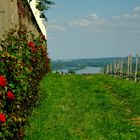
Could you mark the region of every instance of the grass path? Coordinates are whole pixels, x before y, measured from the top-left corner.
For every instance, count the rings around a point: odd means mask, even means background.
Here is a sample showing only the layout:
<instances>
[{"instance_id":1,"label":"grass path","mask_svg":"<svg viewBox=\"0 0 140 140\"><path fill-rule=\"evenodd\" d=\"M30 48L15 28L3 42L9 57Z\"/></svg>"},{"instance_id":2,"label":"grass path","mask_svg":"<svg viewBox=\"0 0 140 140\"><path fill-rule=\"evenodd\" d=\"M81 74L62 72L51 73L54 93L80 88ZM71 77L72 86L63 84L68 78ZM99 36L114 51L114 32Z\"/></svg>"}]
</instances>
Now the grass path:
<instances>
[{"instance_id":1,"label":"grass path","mask_svg":"<svg viewBox=\"0 0 140 140\"><path fill-rule=\"evenodd\" d=\"M26 129L26 135L25 140L139 140L140 136L140 85L132 82L126 81L105 76L97 75L89 76L81 75L65 75L65 76L53 74L49 74L44 78L40 84L41 94L42 98L38 107L39 108L34 109L32 117L30 119L30 124L31 126Z\"/></svg>"}]
</instances>

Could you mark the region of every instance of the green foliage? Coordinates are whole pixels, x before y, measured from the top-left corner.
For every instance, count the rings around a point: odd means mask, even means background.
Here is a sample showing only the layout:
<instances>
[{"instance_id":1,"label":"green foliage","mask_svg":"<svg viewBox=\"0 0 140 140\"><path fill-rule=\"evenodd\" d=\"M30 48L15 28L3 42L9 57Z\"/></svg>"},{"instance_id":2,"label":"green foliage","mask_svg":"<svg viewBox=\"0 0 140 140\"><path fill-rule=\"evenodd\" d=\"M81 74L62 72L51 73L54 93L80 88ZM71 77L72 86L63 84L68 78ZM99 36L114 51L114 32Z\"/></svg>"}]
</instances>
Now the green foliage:
<instances>
[{"instance_id":1,"label":"green foliage","mask_svg":"<svg viewBox=\"0 0 140 140\"><path fill-rule=\"evenodd\" d=\"M49 59L47 55L46 44L47 43L43 35L39 35L38 37L35 37L32 32L28 32L24 26L21 30L17 32L16 30L12 29L5 35L4 39L0 41L0 45L1 49L0 54L0 77L4 76L5 80L6 78L6 84L5 82L1 77L0 81L1 85L0 86L0 113L5 115L6 120L5 124L0 121L0 139L20 139L24 134L24 125L28 119L28 115L31 113L31 109L34 105L38 97L37 86L40 80L44 75L45 73L49 71ZM8 91L10 91L10 95L8 95Z\"/></svg>"},{"instance_id":2,"label":"green foliage","mask_svg":"<svg viewBox=\"0 0 140 140\"><path fill-rule=\"evenodd\" d=\"M49 9L51 5L54 5L55 3L49 0L38 0L37 3L37 9L41 11L45 11Z\"/></svg>"},{"instance_id":3,"label":"green foliage","mask_svg":"<svg viewBox=\"0 0 140 140\"><path fill-rule=\"evenodd\" d=\"M139 93L140 89L140 85L137 83L107 76L103 75L67 75L49 74L41 81L40 86L40 90L42 97L40 101L39 107L33 111L33 115L30 120L31 126L27 128L25 140L63 140L121 140L138 140L140 136L140 95Z\"/></svg>"},{"instance_id":4,"label":"green foliage","mask_svg":"<svg viewBox=\"0 0 140 140\"><path fill-rule=\"evenodd\" d=\"M41 11L40 17L43 18L45 18L47 21L47 19L44 14L44 12L48 10L51 6L55 4L53 1L49 0L37 0L37 3L36 8L40 11ZM29 0L31 1L33 0Z\"/></svg>"}]
</instances>

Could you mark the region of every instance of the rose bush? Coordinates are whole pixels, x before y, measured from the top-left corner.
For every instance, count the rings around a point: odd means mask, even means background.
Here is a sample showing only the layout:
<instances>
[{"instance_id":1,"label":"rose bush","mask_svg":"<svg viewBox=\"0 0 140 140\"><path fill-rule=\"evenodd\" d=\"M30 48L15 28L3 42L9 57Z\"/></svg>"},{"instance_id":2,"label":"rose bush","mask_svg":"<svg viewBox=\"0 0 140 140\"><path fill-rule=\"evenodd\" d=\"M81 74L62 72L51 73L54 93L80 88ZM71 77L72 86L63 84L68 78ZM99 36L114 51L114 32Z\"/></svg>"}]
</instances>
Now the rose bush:
<instances>
[{"instance_id":1,"label":"rose bush","mask_svg":"<svg viewBox=\"0 0 140 140\"><path fill-rule=\"evenodd\" d=\"M31 113L31 109L35 104L37 100L39 95L38 96L37 86L42 77L50 70L49 64L49 60L47 52L47 43L44 36L40 35L36 37L31 31L27 31L24 27L18 31L12 29L5 35L3 40L0 41L0 48L1 46L0 55L0 139L21 139L24 134L24 126L27 121L28 117Z\"/></svg>"}]
</instances>

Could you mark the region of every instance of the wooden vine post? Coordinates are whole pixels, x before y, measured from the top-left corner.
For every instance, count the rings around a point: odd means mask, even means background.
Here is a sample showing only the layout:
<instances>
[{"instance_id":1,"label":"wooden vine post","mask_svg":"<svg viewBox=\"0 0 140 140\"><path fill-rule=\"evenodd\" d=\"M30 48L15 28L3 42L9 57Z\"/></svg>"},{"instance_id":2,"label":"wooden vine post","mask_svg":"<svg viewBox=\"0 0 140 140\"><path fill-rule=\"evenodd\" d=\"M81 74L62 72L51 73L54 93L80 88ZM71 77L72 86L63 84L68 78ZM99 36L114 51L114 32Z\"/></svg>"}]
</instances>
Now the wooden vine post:
<instances>
[{"instance_id":1,"label":"wooden vine post","mask_svg":"<svg viewBox=\"0 0 140 140\"><path fill-rule=\"evenodd\" d=\"M132 55L130 55L130 75L131 77L133 73L132 68Z\"/></svg>"},{"instance_id":2,"label":"wooden vine post","mask_svg":"<svg viewBox=\"0 0 140 140\"><path fill-rule=\"evenodd\" d=\"M130 72L130 59L128 55L127 67L127 76L129 76Z\"/></svg>"},{"instance_id":3,"label":"wooden vine post","mask_svg":"<svg viewBox=\"0 0 140 140\"><path fill-rule=\"evenodd\" d=\"M140 56L136 55L136 60L135 73L135 82L137 82L137 75L138 69L139 57Z\"/></svg>"},{"instance_id":4,"label":"wooden vine post","mask_svg":"<svg viewBox=\"0 0 140 140\"><path fill-rule=\"evenodd\" d=\"M109 74L109 65L107 65L106 72L106 74Z\"/></svg>"},{"instance_id":5,"label":"wooden vine post","mask_svg":"<svg viewBox=\"0 0 140 140\"><path fill-rule=\"evenodd\" d=\"M115 60L114 63L114 75L116 75L117 71L116 70L116 65L117 67L116 62Z\"/></svg>"},{"instance_id":6,"label":"wooden vine post","mask_svg":"<svg viewBox=\"0 0 140 140\"><path fill-rule=\"evenodd\" d=\"M123 77L123 60L124 59L120 60L120 76Z\"/></svg>"},{"instance_id":7,"label":"wooden vine post","mask_svg":"<svg viewBox=\"0 0 140 140\"><path fill-rule=\"evenodd\" d=\"M120 76L120 60L118 60L117 67L117 75Z\"/></svg>"},{"instance_id":8,"label":"wooden vine post","mask_svg":"<svg viewBox=\"0 0 140 140\"><path fill-rule=\"evenodd\" d=\"M132 76L132 55L129 55L128 58L128 63L127 61L128 65L127 68L127 73L128 77Z\"/></svg>"},{"instance_id":9,"label":"wooden vine post","mask_svg":"<svg viewBox=\"0 0 140 140\"><path fill-rule=\"evenodd\" d=\"M110 65L110 69L109 67L110 71L109 69L110 72L108 73L112 74L113 73L112 70L112 62Z\"/></svg>"}]
</instances>

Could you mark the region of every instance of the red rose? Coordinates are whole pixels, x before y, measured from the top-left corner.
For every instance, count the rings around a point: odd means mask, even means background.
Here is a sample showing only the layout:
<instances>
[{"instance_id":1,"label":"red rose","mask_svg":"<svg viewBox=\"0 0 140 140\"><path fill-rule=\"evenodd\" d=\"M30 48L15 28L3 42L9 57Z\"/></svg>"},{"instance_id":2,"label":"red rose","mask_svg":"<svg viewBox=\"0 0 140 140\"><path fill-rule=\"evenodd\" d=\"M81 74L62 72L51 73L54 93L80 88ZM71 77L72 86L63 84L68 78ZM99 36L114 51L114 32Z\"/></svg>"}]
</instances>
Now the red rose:
<instances>
[{"instance_id":1,"label":"red rose","mask_svg":"<svg viewBox=\"0 0 140 140\"><path fill-rule=\"evenodd\" d=\"M15 95L10 91L8 91L7 94L7 98L10 102L11 101L15 100Z\"/></svg>"},{"instance_id":2,"label":"red rose","mask_svg":"<svg viewBox=\"0 0 140 140\"><path fill-rule=\"evenodd\" d=\"M34 48L35 47L35 43L31 41L29 41L28 44L29 47Z\"/></svg>"},{"instance_id":3,"label":"red rose","mask_svg":"<svg viewBox=\"0 0 140 140\"><path fill-rule=\"evenodd\" d=\"M4 114L0 113L0 122L5 123L6 121L6 119Z\"/></svg>"},{"instance_id":4,"label":"red rose","mask_svg":"<svg viewBox=\"0 0 140 140\"><path fill-rule=\"evenodd\" d=\"M0 86L5 87L6 85L6 78L4 76L0 75Z\"/></svg>"}]
</instances>

